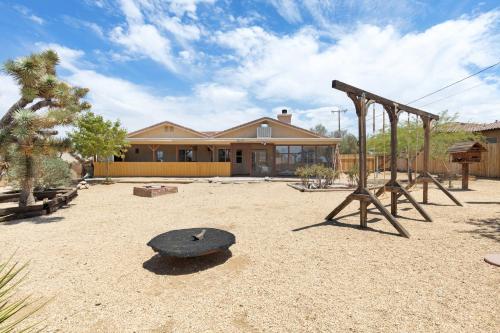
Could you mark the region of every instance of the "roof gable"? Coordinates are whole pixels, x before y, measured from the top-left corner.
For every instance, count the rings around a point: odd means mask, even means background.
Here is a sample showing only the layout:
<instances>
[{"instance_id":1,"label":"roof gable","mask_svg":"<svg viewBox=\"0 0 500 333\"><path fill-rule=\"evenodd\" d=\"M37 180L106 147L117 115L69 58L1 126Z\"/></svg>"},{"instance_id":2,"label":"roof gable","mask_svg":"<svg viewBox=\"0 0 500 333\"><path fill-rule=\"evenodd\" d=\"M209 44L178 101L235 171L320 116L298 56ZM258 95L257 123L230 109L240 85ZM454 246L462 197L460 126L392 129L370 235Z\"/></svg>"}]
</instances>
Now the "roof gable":
<instances>
[{"instance_id":1,"label":"roof gable","mask_svg":"<svg viewBox=\"0 0 500 333\"><path fill-rule=\"evenodd\" d=\"M256 137L256 129L263 124L269 125L272 129L272 138L280 138L278 137L286 138L322 138L324 137L308 130L267 117L263 117L256 120L239 125L217 133L212 137L217 138L249 138Z\"/></svg>"},{"instance_id":2,"label":"roof gable","mask_svg":"<svg viewBox=\"0 0 500 333\"><path fill-rule=\"evenodd\" d=\"M203 138L208 136L197 131L169 121L166 121L132 132L127 135L128 138Z\"/></svg>"}]
</instances>

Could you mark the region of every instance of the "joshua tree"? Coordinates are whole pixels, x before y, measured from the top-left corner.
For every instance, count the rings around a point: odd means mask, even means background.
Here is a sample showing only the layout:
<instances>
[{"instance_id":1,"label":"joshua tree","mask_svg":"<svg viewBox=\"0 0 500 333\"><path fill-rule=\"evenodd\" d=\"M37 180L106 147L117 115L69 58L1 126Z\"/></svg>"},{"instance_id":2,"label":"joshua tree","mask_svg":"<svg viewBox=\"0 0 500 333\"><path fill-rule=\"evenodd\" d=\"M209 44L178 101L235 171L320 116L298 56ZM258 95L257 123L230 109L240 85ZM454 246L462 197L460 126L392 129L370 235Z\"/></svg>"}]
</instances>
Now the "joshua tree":
<instances>
[{"instance_id":1,"label":"joshua tree","mask_svg":"<svg viewBox=\"0 0 500 333\"><path fill-rule=\"evenodd\" d=\"M65 141L55 138L57 131L53 128L72 124L76 116L83 110L90 108L90 103L80 101L87 94L88 89L73 87L59 80L56 75L56 66L59 59L57 54L52 49L15 60L10 60L5 63L3 70L17 81L20 88L21 98L9 108L0 121L0 154L4 155L11 166L17 169L16 175L21 191L19 206L25 206L34 204L33 190L36 178L40 170L40 161L45 154L62 147Z\"/></svg>"}]
</instances>

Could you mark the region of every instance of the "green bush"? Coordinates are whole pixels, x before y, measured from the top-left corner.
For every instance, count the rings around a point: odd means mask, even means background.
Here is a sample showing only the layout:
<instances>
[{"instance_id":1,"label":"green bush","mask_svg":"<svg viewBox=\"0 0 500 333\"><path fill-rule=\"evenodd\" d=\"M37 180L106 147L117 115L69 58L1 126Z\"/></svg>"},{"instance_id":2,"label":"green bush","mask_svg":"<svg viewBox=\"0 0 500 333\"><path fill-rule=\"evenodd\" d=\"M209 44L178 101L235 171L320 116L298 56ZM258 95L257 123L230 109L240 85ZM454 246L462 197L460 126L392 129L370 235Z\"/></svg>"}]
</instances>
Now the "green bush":
<instances>
[{"instance_id":1,"label":"green bush","mask_svg":"<svg viewBox=\"0 0 500 333\"><path fill-rule=\"evenodd\" d=\"M41 189L61 187L68 186L71 182L71 177L70 164L58 157L44 157L35 160L36 164L35 168L37 172L35 186L36 189ZM7 175L10 185L16 188L20 187L19 181L23 179L23 175L26 171L23 163L12 163L9 168Z\"/></svg>"},{"instance_id":2,"label":"green bush","mask_svg":"<svg viewBox=\"0 0 500 333\"><path fill-rule=\"evenodd\" d=\"M338 171L320 164L316 164L314 165L310 165L297 168L295 174L301 178L302 185L307 188L312 188L310 187L319 188L326 188L330 185L334 183L335 180L339 178L339 174Z\"/></svg>"},{"instance_id":3,"label":"green bush","mask_svg":"<svg viewBox=\"0 0 500 333\"><path fill-rule=\"evenodd\" d=\"M39 179L37 179L36 187L44 189L49 188L64 187L69 185L71 181L71 177L70 164L60 158L55 157L51 158L46 158L42 160L41 167L41 175Z\"/></svg>"},{"instance_id":4,"label":"green bush","mask_svg":"<svg viewBox=\"0 0 500 333\"><path fill-rule=\"evenodd\" d=\"M348 181L349 185L358 185L359 183L359 166L356 164L344 172L346 174Z\"/></svg>"}]
</instances>

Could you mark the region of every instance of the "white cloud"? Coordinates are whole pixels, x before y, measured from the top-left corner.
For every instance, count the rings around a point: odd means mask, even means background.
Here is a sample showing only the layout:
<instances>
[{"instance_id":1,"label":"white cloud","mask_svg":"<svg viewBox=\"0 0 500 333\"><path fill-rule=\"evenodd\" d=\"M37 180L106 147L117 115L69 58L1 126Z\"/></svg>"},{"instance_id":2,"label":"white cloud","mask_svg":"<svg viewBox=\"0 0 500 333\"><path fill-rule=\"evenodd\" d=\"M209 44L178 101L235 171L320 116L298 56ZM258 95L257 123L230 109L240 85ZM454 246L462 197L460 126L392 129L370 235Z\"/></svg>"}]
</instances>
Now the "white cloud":
<instances>
[{"instance_id":1,"label":"white cloud","mask_svg":"<svg viewBox=\"0 0 500 333\"><path fill-rule=\"evenodd\" d=\"M303 29L292 35L278 36L259 27L243 28L217 34L215 39L220 45L230 48L239 58L238 69L222 69L218 74L217 82L235 82L243 89L248 90L250 95L261 101L302 105L308 105L312 108L337 104L351 104L345 95L331 89L331 79L338 79L402 102L414 99L471 73L471 66L478 68L496 62L500 51L499 12L492 12L476 17L448 21L421 32L415 32L403 35L391 26L383 28L371 25L361 25L332 44L321 42L318 31L314 29ZM480 112L500 106L500 86L494 81L487 82L479 77L473 77L466 84L481 84L482 88L435 105L430 111L438 112L446 108L453 112L459 112L464 120L486 121L498 118L499 109L496 115Z\"/></svg>"},{"instance_id":2,"label":"white cloud","mask_svg":"<svg viewBox=\"0 0 500 333\"><path fill-rule=\"evenodd\" d=\"M119 118L128 130L135 130L161 121L168 120L201 130L220 130L266 115L265 111L250 102L246 91L234 87L211 83L202 83L194 86L190 94L181 96L159 95L151 88L135 84L131 82L120 78L107 76L82 67L84 52L55 44L37 44L40 49L49 48L54 49L61 58L60 67L66 71L62 78L73 85L89 88L90 90L88 97L92 105L92 110L110 119ZM15 101L16 94L11 88L8 96ZM3 103L3 98L0 89L0 103ZM0 75L0 84L3 79Z\"/></svg>"},{"instance_id":3,"label":"white cloud","mask_svg":"<svg viewBox=\"0 0 500 333\"><path fill-rule=\"evenodd\" d=\"M195 25L183 24L179 18L175 17L163 17L159 19L159 25L174 35L177 39L181 41L186 41L197 40L201 37L201 32L199 28Z\"/></svg>"},{"instance_id":4,"label":"white cloud","mask_svg":"<svg viewBox=\"0 0 500 333\"><path fill-rule=\"evenodd\" d=\"M3 115L20 97L19 93L19 89L16 83L10 76L0 73L0 115Z\"/></svg>"},{"instance_id":5,"label":"white cloud","mask_svg":"<svg viewBox=\"0 0 500 333\"><path fill-rule=\"evenodd\" d=\"M28 8L24 6L20 5L15 5L14 8L15 9L25 17L30 20L36 23L36 24L43 25L45 22L46 21L42 18L32 13L32 11Z\"/></svg>"},{"instance_id":6,"label":"white cloud","mask_svg":"<svg viewBox=\"0 0 500 333\"><path fill-rule=\"evenodd\" d=\"M74 17L68 16L64 16L64 22L69 25L75 28L83 28L87 29L91 31L100 38L103 39L105 38L104 30L99 25L94 22L87 21L79 19Z\"/></svg>"},{"instance_id":7,"label":"white cloud","mask_svg":"<svg viewBox=\"0 0 500 333\"><path fill-rule=\"evenodd\" d=\"M301 16L299 7L297 3L293 0L271 0L271 4L275 7L278 12L287 22L292 23L298 23L302 21L302 17Z\"/></svg>"},{"instance_id":8,"label":"white cloud","mask_svg":"<svg viewBox=\"0 0 500 333\"><path fill-rule=\"evenodd\" d=\"M197 19L196 13L198 4L203 3L210 4L214 4L216 0L171 0L169 7L170 11L179 17L181 17L185 14L193 19Z\"/></svg>"},{"instance_id":9,"label":"white cloud","mask_svg":"<svg viewBox=\"0 0 500 333\"><path fill-rule=\"evenodd\" d=\"M117 27L113 29L110 35L112 41L121 45L125 46L130 53L149 57L164 66L168 69L175 72L176 68L175 62L171 53L171 46L170 41L166 38L164 38L154 26L149 24L132 24L126 31L121 27Z\"/></svg>"},{"instance_id":10,"label":"white cloud","mask_svg":"<svg viewBox=\"0 0 500 333\"><path fill-rule=\"evenodd\" d=\"M202 3L214 3L214 0L175 0L168 3L157 0L120 0L120 7L126 18L126 23L111 30L110 37L111 41L124 47L128 56L134 55L145 58L149 58L159 63L172 72L189 72L189 70L181 71L179 65L188 61L195 61L193 49L190 42L199 40L202 32L199 26L195 24L197 4ZM174 53L178 53L181 58L176 58ZM183 19L184 13L189 18ZM173 13L178 16L172 16L168 13ZM177 52L176 46L181 49Z\"/></svg>"}]
</instances>

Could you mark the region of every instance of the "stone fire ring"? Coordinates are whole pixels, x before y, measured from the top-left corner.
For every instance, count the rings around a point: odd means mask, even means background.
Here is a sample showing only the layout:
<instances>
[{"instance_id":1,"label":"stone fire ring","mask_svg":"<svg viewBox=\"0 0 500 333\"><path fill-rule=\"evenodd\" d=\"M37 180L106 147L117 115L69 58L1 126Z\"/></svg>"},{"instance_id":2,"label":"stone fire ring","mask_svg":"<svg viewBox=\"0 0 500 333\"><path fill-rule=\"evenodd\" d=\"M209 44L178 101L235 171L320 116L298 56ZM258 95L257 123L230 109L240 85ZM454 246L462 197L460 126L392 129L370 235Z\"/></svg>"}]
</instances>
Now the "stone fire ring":
<instances>
[{"instance_id":1,"label":"stone fire ring","mask_svg":"<svg viewBox=\"0 0 500 333\"><path fill-rule=\"evenodd\" d=\"M235 244L235 236L231 233L223 230L211 228L191 228L189 229L182 229L170 231L159 235L150 240L147 245L162 256L177 257L185 258L202 256L229 249L231 245Z\"/></svg>"}]
</instances>

